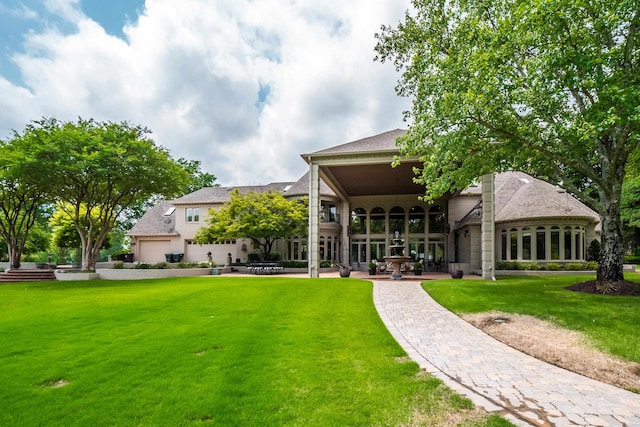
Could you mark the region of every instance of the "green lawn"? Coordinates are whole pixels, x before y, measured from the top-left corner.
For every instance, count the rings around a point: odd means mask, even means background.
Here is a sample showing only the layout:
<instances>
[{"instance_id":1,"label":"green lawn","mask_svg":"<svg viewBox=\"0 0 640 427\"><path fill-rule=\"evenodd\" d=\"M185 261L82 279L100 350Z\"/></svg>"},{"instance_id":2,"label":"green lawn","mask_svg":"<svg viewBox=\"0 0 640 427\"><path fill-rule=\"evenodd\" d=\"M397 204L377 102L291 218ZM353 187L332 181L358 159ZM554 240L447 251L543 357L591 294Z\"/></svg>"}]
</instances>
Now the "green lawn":
<instances>
[{"instance_id":1,"label":"green lawn","mask_svg":"<svg viewBox=\"0 0 640 427\"><path fill-rule=\"evenodd\" d=\"M438 381L420 371L405 355L383 326L373 306L371 282L349 279L320 279L203 277L129 282L62 282L0 285L0 426L174 425L295 425L306 426L359 425L443 425L446 420L469 412L470 402L453 394ZM462 425L507 425L506 421L494 416L466 422ZM60 380L69 381L64 387L51 387Z\"/></svg>"},{"instance_id":2,"label":"green lawn","mask_svg":"<svg viewBox=\"0 0 640 427\"><path fill-rule=\"evenodd\" d=\"M476 313L494 310L505 312L531 315L550 321L567 328L585 333L597 348L631 361L640 362L640 298L586 294L567 291L564 287L587 280L592 280L593 277L566 276L548 277L499 277L497 281L467 280L448 280L424 282L423 286L435 300L456 313ZM635 273L625 273L625 279L640 282L640 275Z\"/></svg>"}]
</instances>

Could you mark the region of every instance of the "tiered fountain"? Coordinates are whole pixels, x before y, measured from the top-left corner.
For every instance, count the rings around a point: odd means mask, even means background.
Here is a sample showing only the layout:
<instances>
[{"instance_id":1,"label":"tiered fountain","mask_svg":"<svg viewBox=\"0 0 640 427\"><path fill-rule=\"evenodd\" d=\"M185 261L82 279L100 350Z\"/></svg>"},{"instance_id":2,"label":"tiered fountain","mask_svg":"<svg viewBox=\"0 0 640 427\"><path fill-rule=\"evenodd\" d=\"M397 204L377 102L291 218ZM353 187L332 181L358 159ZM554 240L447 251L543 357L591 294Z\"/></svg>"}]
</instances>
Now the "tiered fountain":
<instances>
[{"instance_id":1,"label":"tiered fountain","mask_svg":"<svg viewBox=\"0 0 640 427\"><path fill-rule=\"evenodd\" d=\"M400 234L399 231L395 231L393 240L392 238L392 243L389 247L389 251L390 255L384 257L385 262L392 264L393 268L393 271L391 275L392 279L397 280L402 278L401 268L402 264L410 260L410 257L404 256L404 240L400 238Z\"/></svg>"}]
</instances>

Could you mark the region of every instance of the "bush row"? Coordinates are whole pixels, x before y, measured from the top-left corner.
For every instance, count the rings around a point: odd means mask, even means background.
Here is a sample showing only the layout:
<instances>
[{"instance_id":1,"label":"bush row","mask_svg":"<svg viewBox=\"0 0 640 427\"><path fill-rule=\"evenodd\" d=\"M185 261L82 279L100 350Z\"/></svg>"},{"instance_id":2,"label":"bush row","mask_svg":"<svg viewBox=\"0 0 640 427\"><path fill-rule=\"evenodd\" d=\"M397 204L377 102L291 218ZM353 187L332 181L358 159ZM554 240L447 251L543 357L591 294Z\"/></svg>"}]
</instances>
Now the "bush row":
<instances>
[{"instance_id":1,"label":"bush row","mask_svg":"<svg viewBox=\"0 0 640 427\"><path fill-rule=\"evenodd\" d=\"M535 262L502 261L496 261L496 270L515 270L536 271L540 270L553 271L592 271L597 269L598 265L596 261L564 263L550 263L542 264Z\"/></svg>"},{"instance_id":2,"label":"bush row","mask_svg":"<svg viewBox=\"0 0 640 427\"><path fill-rule=\"evenodd\" d=\"M160 262L155 264L151 264L142 262L134 265L134 269L166 269L175 268L179 269L196 268L211 268L217 266L215 262L190 262L192 263L181 262L174 264L170 264L166 262ZM120 261L116 261L113 266L114 269L124 269L124 263Z\"/></svg>"}]
</instances>

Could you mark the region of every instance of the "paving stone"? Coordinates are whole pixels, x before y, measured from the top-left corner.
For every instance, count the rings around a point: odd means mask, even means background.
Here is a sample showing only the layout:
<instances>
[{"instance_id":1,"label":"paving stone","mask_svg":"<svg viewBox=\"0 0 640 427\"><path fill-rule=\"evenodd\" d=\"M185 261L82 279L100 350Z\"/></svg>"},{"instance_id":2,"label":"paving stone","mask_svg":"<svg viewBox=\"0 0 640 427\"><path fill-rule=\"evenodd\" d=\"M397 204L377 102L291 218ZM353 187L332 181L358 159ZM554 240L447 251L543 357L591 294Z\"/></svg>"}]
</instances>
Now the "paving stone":
<instances>
[{"instance_id":1,"label":"paving stone","mask_svg":"<svg viewBox=\"0 0 640 427\"><path fill-rule=\"evenodd\" d=\"M488 411L503 414L516 425L541 425L568 426L572 425L627 426L640 427L640 398L637 394L602 383L535 359L501 343L474 327L439 305L415 281L374 281L374 302L381 318L390 332L411 358L424 369L443 381L455 391L472 400L474 404Z\"/></svg>"}]
</instances>

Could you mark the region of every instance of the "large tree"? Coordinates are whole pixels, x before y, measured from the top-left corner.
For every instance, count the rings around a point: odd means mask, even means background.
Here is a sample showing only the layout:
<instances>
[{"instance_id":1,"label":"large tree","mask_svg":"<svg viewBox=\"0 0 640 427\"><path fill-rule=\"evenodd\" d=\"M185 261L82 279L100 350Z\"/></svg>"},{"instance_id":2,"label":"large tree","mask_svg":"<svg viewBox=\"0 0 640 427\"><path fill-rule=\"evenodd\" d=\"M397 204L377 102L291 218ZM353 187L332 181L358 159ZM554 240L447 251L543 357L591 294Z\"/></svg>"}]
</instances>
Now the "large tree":
<instances>
[{"instance_id":1,"label":"large tree","mask_svg":"<svg viewBox=\"0 0 640 427\"><path fill-rule=\"evenodd\" d=\"M621 234L620 201L627 159L638 148L640 117L640 56L639 43L640 5L637 1L615 0L480 0L413 0L414 8L397 27L383 26L376 47L379 61L392 61L402 76L397 87L398 94L414 98L412 108L406 115L410 123L407 133L398 141L403 154L418 154L424 164L416 179L426 186L426 198L434 198L451 190L465 187L476 177L490 172L517 169L563 185L598 212L602 227L602 246L597 277L600 282L614 282L622 280L624 246Z\"/></svg>"},{"instance_id":2,"label":"large tree","mask_svg":"<svg viewBox=\"0 0 640 427\"><path fill-rule=\"evenodd\" d=\"M14 133L14 139L8 142L0 142L0 237L6 242L9 255L10 268L15 269L20 268L22 255L28 240L28 234L38 218L40 205L44 200L46 192L46 177L27 168L23 161L25 153L15 147L15 142L20 136Z\"/></svg>"},{"instance_id":3,"label":"large tree","mask_svg":"<svg viewBox=\"0 0 640 427\"><path fill-rule=\"evenodd\" d=\"M209 226L199 228L194 240L199 243L211 243L238 238L248 238L261 252L263 259L268 259L275 241L281 238L287 238L297 235L306 235L306 230L308 219L308 204L306 199L287 199L278 193L263 193L252 191L242 193L236 188L230 195L230 201L217 210L211 209L206 220Z\"/></svg>"},{"instance_id":4,"label":"large tree","mask_svg":"<svg viewBox=\"0 0 640 427\"><path fill-rule=\"evenodd\" d=\"M67 209L81 240L83 270L94 270L102 246L109 232L115 225L116 219L123 210L141 200L145 200L154 195L173 194L184 185L187 178L185 171L169 154L166 150L158 146L148 136L150 130L126 122L118 123L79 119L75 122L62 122L55 119L44 119L30 123L20 136L13 140L19 152L24 153L23 163L30 173L46 177L49 183L47 192L51 198Z\"/></svg>"}]
</instances>

